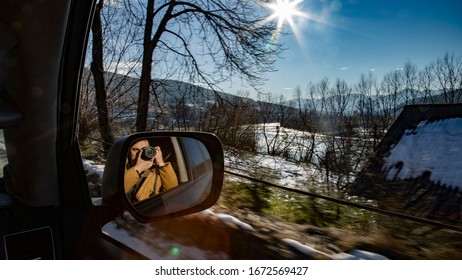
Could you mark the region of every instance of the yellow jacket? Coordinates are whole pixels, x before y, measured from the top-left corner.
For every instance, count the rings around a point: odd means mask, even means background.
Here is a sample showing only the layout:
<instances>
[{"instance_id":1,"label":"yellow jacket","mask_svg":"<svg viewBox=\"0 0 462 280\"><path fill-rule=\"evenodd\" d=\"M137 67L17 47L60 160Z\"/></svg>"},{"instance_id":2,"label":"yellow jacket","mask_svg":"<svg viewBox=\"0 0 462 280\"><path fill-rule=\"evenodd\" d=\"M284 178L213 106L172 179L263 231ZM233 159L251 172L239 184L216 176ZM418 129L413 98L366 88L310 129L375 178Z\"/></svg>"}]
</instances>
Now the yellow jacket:
<instances>
[{"instance_id":1,"label":"yellow jacket","mask_svg":"<svg viewBox=\"0 0 462 280\"><path fill-rule=\"evenodd\" d=\"M156 179L156 169L152 170L147 170L141 174L138 174L134 167L126 170L124 177L124 185L125 193L128 193L137 183L139 179L143 176L147 177L139 189L136 195L136 200L139 201L146 199L153 195L159 194L159 190L163 187L164 191L169 190L178 186L178 180L176 175L170 163L166 162L164 166L158 169L158 174Z\"/></svg>"}]
</instances>

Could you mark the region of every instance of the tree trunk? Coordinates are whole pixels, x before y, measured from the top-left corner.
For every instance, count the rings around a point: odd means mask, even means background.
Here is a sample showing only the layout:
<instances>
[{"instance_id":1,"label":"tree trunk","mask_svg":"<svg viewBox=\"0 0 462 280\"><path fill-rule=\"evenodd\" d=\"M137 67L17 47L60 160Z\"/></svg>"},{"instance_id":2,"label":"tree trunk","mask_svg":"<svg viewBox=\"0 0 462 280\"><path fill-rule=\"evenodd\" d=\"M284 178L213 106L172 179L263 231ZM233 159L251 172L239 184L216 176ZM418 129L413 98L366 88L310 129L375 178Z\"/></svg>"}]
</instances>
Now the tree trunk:
<instances>
[{"instance_id":1,"label":"tree trunk","mask_svg":"<svg viewBox=\"0 0 462 280\"><path fill-rule=\"evenodd\" d=\"M136 130L138 132L146 131L147 127L147 123L149 104L149 92L151 80L152 61L153 51L151 39L152 29L153 31L154 7L154 0L149 0L146 9L146 22L144 31L143 44L143 48L142 69L141 74L137 109Z\"/></svg>"},{"instance_id":2,"label":"tree trunk","mask_svg":"<svg viewBox=\"0 0 462 280\"><path fill-rule=\"evenodd\" d=\"M143 46L142 71L141 73L137 112L136 129L139 132L147 130L147 123L149 104L150 94L151 76L153 57L154 51L159 41L161 36L166 29L166 26L171 17L175 2L174 0L171 0L166 12L159 25L152 39L151 38L153 32L154 18L155 15L154 10L154 0L148 0L146 11L146 23L144 31Z\"/></svg>"},{"instance_id":3,"label":"tree trunk","mask_svg":"<svg viewBox=\"0 0 462 280\"><path fill-rule=\"evenodd\" d=\"M103 6L103 0L101 0L96 7L94 21L92 25L93 44L92 53L91 71L94 77L95 87L96 103L98 116L99 130L103 144L103 149L106 155L108 153L110 148L114 141L108 117L107 94L105 86L103 56L103 39L101 19L101 10Z\"/></svg>"}]
</instances>

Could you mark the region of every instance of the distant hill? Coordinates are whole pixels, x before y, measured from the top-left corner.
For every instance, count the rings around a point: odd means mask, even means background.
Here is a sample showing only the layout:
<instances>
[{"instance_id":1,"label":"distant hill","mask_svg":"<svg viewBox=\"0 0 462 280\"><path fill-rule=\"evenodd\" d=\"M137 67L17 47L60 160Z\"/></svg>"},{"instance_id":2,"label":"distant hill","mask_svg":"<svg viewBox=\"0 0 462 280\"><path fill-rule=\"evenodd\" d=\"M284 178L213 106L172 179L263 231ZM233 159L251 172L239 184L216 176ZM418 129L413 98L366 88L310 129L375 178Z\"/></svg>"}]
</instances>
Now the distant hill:
<instances>
[{"instance_id":1,"label":"distant hill","mask_svg":"<svg viewBox=\"0 0 462 280\"><path fill-rule=\"evenodd\" d=\"M159 105L163 108L166 108L179 105L198 109L202 108L206 110L210 108L209 104L214 104L218 101L234 105L243 104L257 108L264 106L279 106L272 111L280 110L282 105L288 110L298 109L298 104L296 99L281 102L283 103L269 103L235 95L220 91L216 92L208 88L202 86L180 81L167 79L166 80L154 79L151 86L152 90L156 92L155 99L151 96L151 104ZM444 99L441 91L432 91L429 95L422 92L416 92L412 95L414 99L409 98L409 91L402 90L395 96L374 96L368 97L355 93L345 96L330 96L324 99L317 98L313 99L301 99L302 106L308 109L316 109L317 111L326 113L343 108L345 114L354 114L358 109L360 102L365 102L375 104L383 104L383 99L389 99L385 102L393 102L397 113L401 111L405 105L439 103L444 103ZM119 107L114 109L117 115L123 115L127 118L133 118L136 107L135 105L138 99L139 83L139 79L136 77L107 72L105 76L106 82L108 86L109 95L114 96L112 100L116 100ZM84 80L88 81L88 86L91 88L93 83L91 78L85 79L85 77L91 77L90 69L85 69L84 71ZM266 121L278 121L273 117Z\"/></svg>"},{"instance_id":2,"label":"distant hill","mask_svg":"<svg viewBox=\"0 0 462 280\"><path fill-rule=\"evenodd\" d=\"M181 101L187 104L197 104L197 102L215 102L216 97L225 101L242 100L246 99L246 101L257 102L254 100L249 98L241 97L220 91L216 91L197 85L181 81L166 79L167 80L153 79L151 87L156 93L156 95L161 103L166 104ZM109 92L117 92L127 94L133 101L133 98L138 96L139 86L139 78L110 72L106 72L105 77ZM84 69L84 76L87 76L91 74L89 69ZM87 80L90 87L94 85L92 79Z\"/></svg>"},{"instance_id":3,"label":"distant hill","mask_svg":"<svg viewBox=\"0 0 462 280\"><path fill-rule=\"evenodd\" d=\"M434 90L427 94L419 91L413 93L414 98L405 97L410 94L406 90L402 90L394 96L389 95L381 96L374 96L366 97L360 94L354 93L347 96L330 96L324 99L318 98L311 99L303 98L299 101L295 99L289 100L284 102L285 105L297 108L299 102L306 105L310 106L310 108L314 108L318 111L328 112L335 108L336 111L340 108L344 108L344 112L351 114L357 109L361 101L376 104L383 104L383 100L386 100L396 102L397 111L401 111L406 105L425 104L430 104L445 103L444 98L440 90Z\"/></svg>"}]
</instances>

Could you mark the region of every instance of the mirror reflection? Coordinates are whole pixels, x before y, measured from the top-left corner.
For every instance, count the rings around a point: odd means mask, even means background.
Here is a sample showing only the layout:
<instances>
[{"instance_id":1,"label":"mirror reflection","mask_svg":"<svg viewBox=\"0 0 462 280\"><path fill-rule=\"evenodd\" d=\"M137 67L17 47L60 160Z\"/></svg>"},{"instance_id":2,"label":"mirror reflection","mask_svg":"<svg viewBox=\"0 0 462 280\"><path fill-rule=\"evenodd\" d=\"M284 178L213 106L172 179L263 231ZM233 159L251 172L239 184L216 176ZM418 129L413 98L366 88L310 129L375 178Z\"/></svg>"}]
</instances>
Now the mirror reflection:
<instances>
[{"instance_id":1,"label":"mirror reflection","mask_svg":"<svg viewBox=\"0 0 462 280\"><path fill-rule=\"evenodd\" d=\"M147 139L139 139L132 143L129 149L124 180L124 186L125 192L130 202L134 203L148 198L155 195L178 186L178 179L174 171L170 162L164 160L164 156L161 147L156 143L152 143Z\"/></svg>"},{"instance_id":2,"label":"mirror reflection","mask_svg":"<svg viewBox=\"0 0 462 280\"><path fill-rule=\"evenodd\" d=\"M172 137L163 136L159 137L155 137L136 139L131 142L126 157L126 162L124 180L124 191L132 205L167 192L182 186L190 185L192 184L185 184L200 180L201 177L212 175L212 166L210 156L206 148L201 142L191 138L183 137Z\"/></svg>"}]
</instances>

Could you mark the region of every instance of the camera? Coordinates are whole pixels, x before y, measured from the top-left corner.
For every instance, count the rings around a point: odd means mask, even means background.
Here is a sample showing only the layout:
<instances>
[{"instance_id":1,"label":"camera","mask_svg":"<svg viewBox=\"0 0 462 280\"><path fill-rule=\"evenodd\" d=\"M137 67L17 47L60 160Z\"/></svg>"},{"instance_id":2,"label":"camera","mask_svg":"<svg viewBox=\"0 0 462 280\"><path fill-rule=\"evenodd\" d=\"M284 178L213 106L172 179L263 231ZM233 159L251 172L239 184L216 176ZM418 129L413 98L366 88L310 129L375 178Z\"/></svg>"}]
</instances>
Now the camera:
<instances>
[{"instance_id":1,"label":"camera","mask_svg":"<svg viewBox=\"0 0 462 280\"><path fill-rule=\"evenodd\" d=\"M152 160L155 156L156 155L156 151L154 147L149 146L147 147L143 147L141 150L141 159L148 161Z\"/></svg>"}]
</instances>

